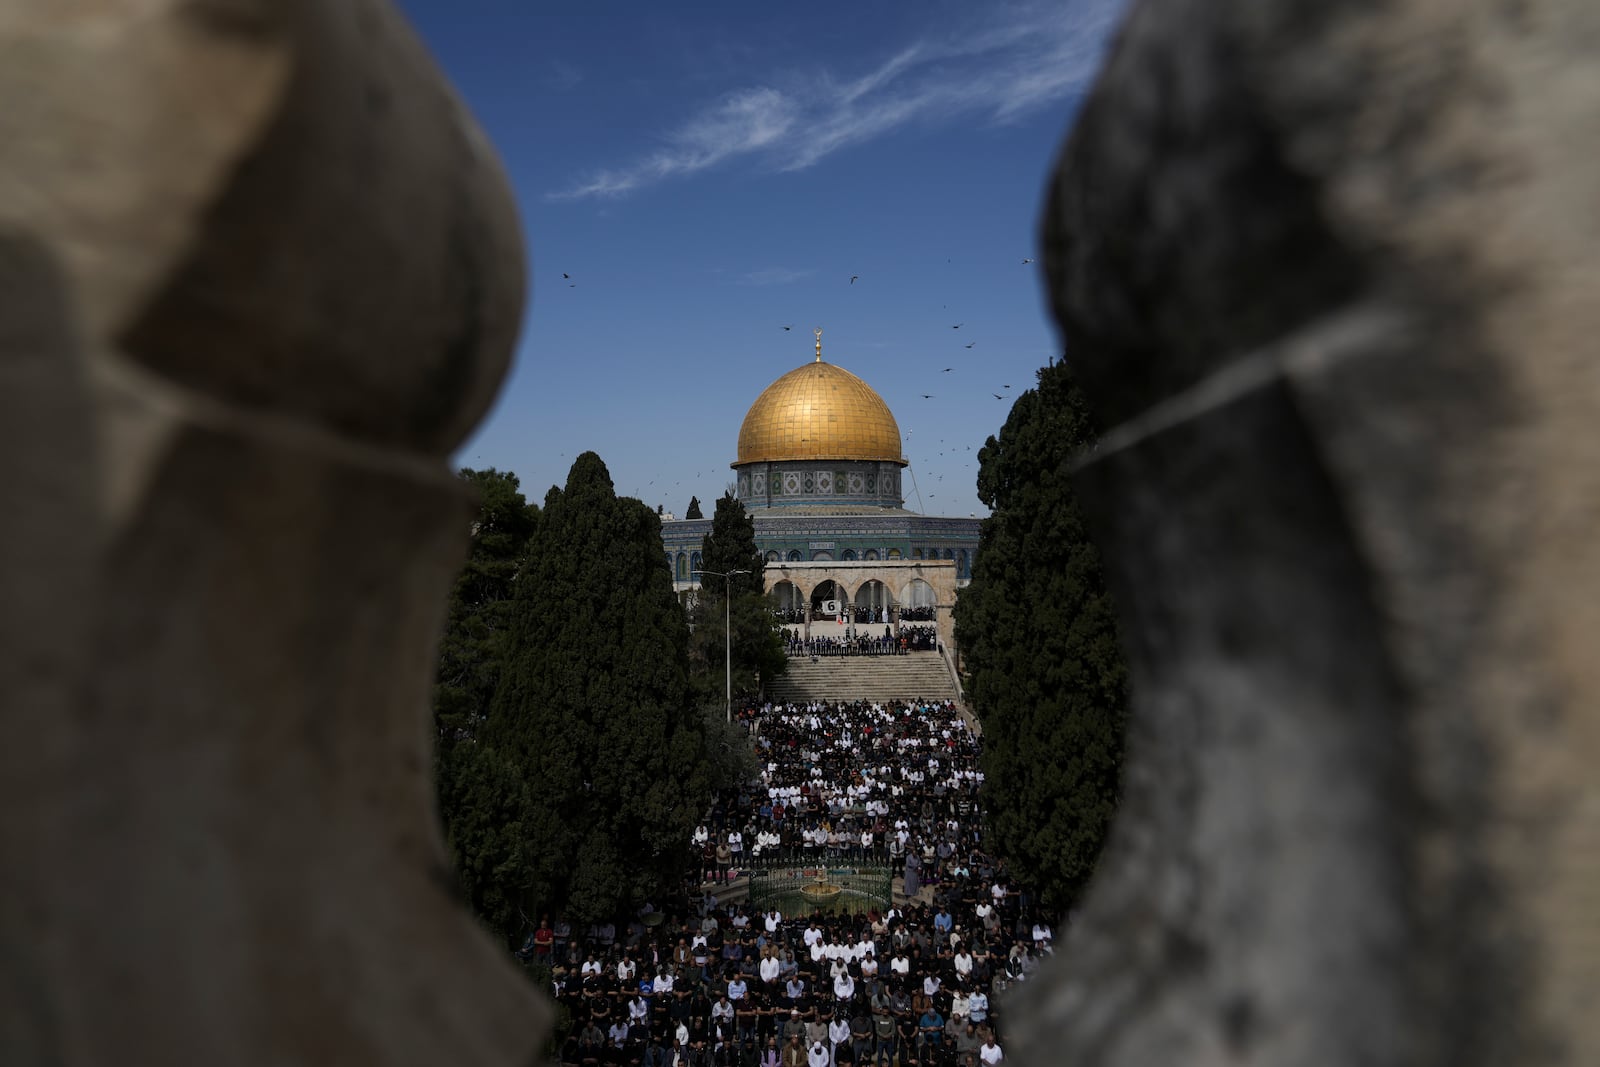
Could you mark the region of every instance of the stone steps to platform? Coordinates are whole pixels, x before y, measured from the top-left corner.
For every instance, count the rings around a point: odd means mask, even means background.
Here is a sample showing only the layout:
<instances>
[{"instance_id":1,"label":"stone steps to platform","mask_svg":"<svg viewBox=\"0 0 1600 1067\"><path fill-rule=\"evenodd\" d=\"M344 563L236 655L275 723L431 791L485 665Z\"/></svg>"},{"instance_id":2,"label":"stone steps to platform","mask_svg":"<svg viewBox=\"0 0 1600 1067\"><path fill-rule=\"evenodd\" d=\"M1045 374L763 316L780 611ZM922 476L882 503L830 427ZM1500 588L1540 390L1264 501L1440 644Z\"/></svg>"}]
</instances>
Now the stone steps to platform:
<instances>
[{"instance_id":1,"label":"stone steps to platform","mask_svg":"<svg viewBox=\"0 0 1600 1067\"><path fill-rule=\"evenodd\" d=\"M879 701L904 700L958 701L960 697L941 654L925 650L897 656L823 656L813 663L809 657L789 657L786 673L767 685L768 695L773 701L799 703L815 700Z\"/></svg>"}]
</instances>

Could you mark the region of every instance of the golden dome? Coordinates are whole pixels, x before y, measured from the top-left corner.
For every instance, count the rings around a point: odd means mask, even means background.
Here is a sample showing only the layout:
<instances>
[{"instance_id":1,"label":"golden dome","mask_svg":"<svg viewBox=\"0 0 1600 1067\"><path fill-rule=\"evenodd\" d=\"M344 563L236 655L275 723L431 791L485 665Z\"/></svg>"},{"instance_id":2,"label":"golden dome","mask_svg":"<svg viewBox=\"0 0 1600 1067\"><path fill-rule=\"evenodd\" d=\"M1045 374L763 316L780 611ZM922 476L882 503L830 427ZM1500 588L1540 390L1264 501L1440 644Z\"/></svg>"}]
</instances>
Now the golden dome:
<instances>
[{"instance_id":1,"label":"golden dome","mask_svg":"<svg viewBox=\"0 0 1600 1067\"><path fill-rule=\"evenodd\" d=\"M819 358L785 374L766 388L749 409L740 430L736 466L752 463L797 460L860 460L892 462L905 467L898 425L885 401L859 377L837 366L823 362Z\"/></svg>"}]
</instances>

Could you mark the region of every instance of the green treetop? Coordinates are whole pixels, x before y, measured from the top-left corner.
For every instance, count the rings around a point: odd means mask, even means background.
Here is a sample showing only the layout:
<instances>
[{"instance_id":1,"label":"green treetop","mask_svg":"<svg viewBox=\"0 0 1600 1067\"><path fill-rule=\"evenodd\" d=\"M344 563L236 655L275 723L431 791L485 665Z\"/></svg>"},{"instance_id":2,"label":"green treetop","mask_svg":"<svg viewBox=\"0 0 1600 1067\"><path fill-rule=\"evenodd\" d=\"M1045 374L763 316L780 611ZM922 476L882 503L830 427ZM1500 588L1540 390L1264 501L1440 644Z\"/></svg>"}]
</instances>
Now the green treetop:
<instances>
[{"instance_id":1,"label":"green treetop","mask_svg":"<svg viewBox=\"0 0 1600 1067\"><path fill-rule=\"evenodd\" d=\"M529 863L528 909L564 907L578 921L610 913L673 886L685 858L684 843L708 803L715 782L704 718L692 707L686 671L688 631L662 558L659 520L645 504L617 496L600 457L586 452L574 462L564 489L550 489L524 567L518 576L506 659L485 733L514 762L527 791L531 817L522 825Z\"/></svg>"}]
</instances>

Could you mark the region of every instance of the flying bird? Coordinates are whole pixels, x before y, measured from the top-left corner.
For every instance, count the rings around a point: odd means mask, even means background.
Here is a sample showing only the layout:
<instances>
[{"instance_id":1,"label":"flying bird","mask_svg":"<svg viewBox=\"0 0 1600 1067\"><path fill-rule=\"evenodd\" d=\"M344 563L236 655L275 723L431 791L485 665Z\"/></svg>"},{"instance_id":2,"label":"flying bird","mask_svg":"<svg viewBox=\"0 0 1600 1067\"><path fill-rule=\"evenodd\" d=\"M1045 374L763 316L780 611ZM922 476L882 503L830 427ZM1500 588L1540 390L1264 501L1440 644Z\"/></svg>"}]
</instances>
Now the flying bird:
<instances>
[{"instance_id":1,"label":"flying bird","mask_svg":"<svg viewBox=\"0 0 1600 1067\"><path fill-rule=\"evenodd\" d=\"M1004 388L1008 389L1012 387L1010 384L1004 384L1003 387Z\"/></svg>"},{"instance_id":2,"label":"flying bird","mask_svg":"<svg viewBox=\"0 0 1600 1067\"><path fill-rule=\"evenodd\" d=\"M967 350L975 347L976 342L972 342L964 346Z\"/></svg>"},{"instance_id":3,"label":"flying bird","mask_svg":"<svg viewBox=\"0 0 1600 1067\"><path fill-rule=\"evenodd\" d=\"M1031 258L1025 258L1022 260L1022 264L1025 265L1031 264L1035 261Z\"/></svg>"},{"instance_id":4,"label":"flying bird","mask_svg":"<svg viewBox=\"0 0 1600 1067\"><path fill-rule=\"evenodd\" d=\"M562 272L562 276L564 280L570 280L570 274L566 272Z\"/></svg>"},{"instance_id":5,"label":"flying bird","mask_svg":"<svg viewBox=\"0 0 1600 1067\"><path fill-rule=\"evenodd\" d=\"M944 368L942 372L947 373L951 372L954 369L950 367L946 367L948 368Z\"/></svg>"},{"instance_id":6,"label":"flying bird","mask_svg":"<svg viewBox=\"0 0 1600 1067\"><path fill-rule=\"evenodd\" d=\"M850 279L850 284L854 284L859 277L859 275L852 275Z\"/></svg>"},{"instance_id":7,"label":"flying bird","mask_svg":"<svg viewBox=\"0 0 1600 1067\"><path fill-rule=\"evenodd\" d=\"M790 325L785 325L781 328L785 331L789 331L792 330L792 324Z\"/></svg>"},{"instance_id":8,"label":"flying bird","mask_svg":"<svg viewBox=\"0 0 1600 1067\"><path fill-rule=\"evenodd\" d=\"M956 324L952 325L951 329L960 329L964 323L960 324Z\"/></svg>"},{"instance_id":9,"label":"flying bird","mask_svg":"<svg viewBox=\"0 0 1600 1067\"><path fill-rule=\"evenodd\" d=\"M1002 400L1005 398L1000 394L992 394L996 400Z\"/></svg>"}]
</instances>

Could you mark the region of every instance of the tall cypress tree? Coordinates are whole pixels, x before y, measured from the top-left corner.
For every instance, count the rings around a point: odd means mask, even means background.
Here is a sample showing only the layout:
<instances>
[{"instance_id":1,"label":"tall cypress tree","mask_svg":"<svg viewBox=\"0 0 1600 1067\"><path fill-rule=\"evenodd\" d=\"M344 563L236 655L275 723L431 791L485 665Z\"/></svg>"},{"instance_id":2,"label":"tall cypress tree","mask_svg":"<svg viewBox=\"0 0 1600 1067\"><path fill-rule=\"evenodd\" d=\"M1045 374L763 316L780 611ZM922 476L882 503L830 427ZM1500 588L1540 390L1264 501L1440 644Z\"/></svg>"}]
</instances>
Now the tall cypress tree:
<instances>
[{"instance_id":1,"label":"tall cypress tree","mask_svg":"<svg viewBox=\"0 0 1600 1067\"><path fill-rule=\"evenodd\" d=\"M723 658L731 652L725 640L725 616L732 633L731 655L733 690L736 694L754 694L762 681L769 681L785 670L787 659L778 624L764 593L764 559L756 543L753 519L731 491L717 500L710 532L703 538L701 553L704 571L715 572L701 577L701 589L695 601L691 661L696 689L703 702L719 702L724 695L727 676ZM714 574L731 574L736 571L748 572L726 580ZM730 591L726 614L723 607Z\"/></svg>"},{"instance_id":2,"label":"tall cypress tree","mask_svg":"<svg viewBox=\"0 0 1600 1067\"><path fill-rule=\"evenodd\" d=\"M1038 886L1045 905L1064 910L1089 881L1118 800L1127 704L1126 671L1097 551L1088 536L1070 482L1069 463L1097 434L1084 399L1065 364L1056 364L1038 373L1038 387L1019 396L998 438L990 437L979 455L978 495L993 513L983 521L971 581L954 608L955 631L969 675L967 697L983 728L986 807L994 843L1023 881Z\"/></svg>"},{"instance_id":3,"label":"tall cypress tree","mask_svg":"<svg viewBox=\"0 0 1600 1067\"><path fill-rule=\"evenodd\" d=\"M501 670L511 615L515 576L525 560L528 543L538 521L537 509L526 503L514 473L463 469L459 476L478 492L480 503L473 525L468 559L452 591L440 650L433 704L435 732L435 781L441 817L462 897L486 925L505 939L514 937L521 923L518 913L521 894L530 878L522 828L528 817L526 788L515 765L481 737Z\"/></svg>"},{"instance_id":4,"label":"tall cypress tree","mask_svg":"<svg viewBox=\"0 0 1600 1067\"><path fill-rule=\"evenodd\" d=\"M530 816L522 827L531 869L527 896L531 907L563 907L580 921L603 915L672 886L685 860L684 843L708 804L713 784L703 717L693 709L686 676L687 626L662 560L659 519L638 500L618 498L601 458L587 451L573 463L565 488L549 492L517 588L505 666L491 708L487 733L516 763L528 792Z\"/></svg>"}]
</instances>

